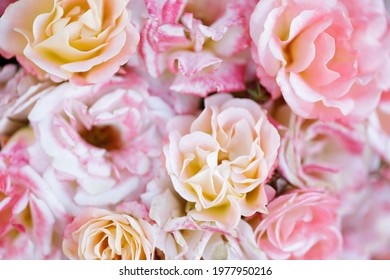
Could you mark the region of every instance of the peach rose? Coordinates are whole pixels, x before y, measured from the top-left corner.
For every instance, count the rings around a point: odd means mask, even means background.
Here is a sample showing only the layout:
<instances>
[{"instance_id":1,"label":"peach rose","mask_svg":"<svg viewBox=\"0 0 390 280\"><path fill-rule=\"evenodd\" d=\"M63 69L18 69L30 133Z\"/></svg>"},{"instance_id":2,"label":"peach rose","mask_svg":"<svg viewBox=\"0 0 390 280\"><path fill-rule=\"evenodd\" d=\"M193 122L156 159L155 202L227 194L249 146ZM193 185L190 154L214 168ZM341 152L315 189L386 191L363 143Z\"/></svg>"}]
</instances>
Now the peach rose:
<instances>
[{"instance_id":1,"label":"peach rose","mask_svg":"<svg viewBox=\"0 0 390 280\"><path fill-rule=\"evenodd\" d=\"M63 244L63 250L66 256L72 259L99 260L149 260L154 258L154 239L155 241L153 226L145 220L125 213L118 212L111 212L107 210L95 208L87 208L76 217L73 222L68 225L66 229Z\"/></svg>"},{"instance_id":2,"label":"peach rose","mask_svg":"<svg viewBox=\"0 0 390 280\"><path fill-rule=\"evenodd\" d=\"M242 215L249 216L257 212L266 212L267 197L263 187L275 162L280 140L278 132L268 120L266 114L257 103L251 100L234 98L227 94L218 94L205 99L205 110L196 118L189 116L180 116L174 119L168 125L170 131L169 144L164 147L164 153L166 157L166 166L176 191L188 202L188 214L196 220L203 221L212 221L222 228L233 228L237 226Z\"/></svg>"},{"instance_id":3,"label":"peach rose","mask_svg":"<svg viewBox=\"0 0 390 280\"><path fill-rule=\"evenodd\" d=\"M80 1L66 0L20 0L8 6L4 14L0 19L0 48L6 57L16 56L19 62L29 71L41 77L49 77L55 81L69 80L76 84L85 84L96 83L108 79L119 69L120 65L124 65L135 51L139 41L139 35L135 28L130 21L130 12L125 8L129 0L84 0Z\"/></svg>"},{"instance_id":4,"label":"peach rose","mask_svg":"<svg viewBox=\"0 0 390 280\"><path fill-rule=\"evenodd\" d=\"M261 0L252 15L250 24L251 36L256 47L254 58L258 63L257 74L260 81L275 98L282 94L288 104L295 113L305 118L317 118L323 120L345 119L350 120L363 120L374 110L380 99L381 91L390 87L390 77L389 18L382 0L333 0L329 1L315 0L311 1L293 0Z\"/></svg>"},{"instance_id":5,"label":"peach rose","mask_svg":"<svg viewBox=\"0 0 390 280\"><path fill-rule=\"evenodd\" d=\"M332 259L337 257L342 247L342 237L339 229L337 225L337 214L338 200L328 194L319 192L303 192L295 190L280 196L273 200L268 206L269 215L262 215L262 219L259 224L255 225L255 234L259 248L266 254L269 259Z\"/></svg>"}]
</instances>

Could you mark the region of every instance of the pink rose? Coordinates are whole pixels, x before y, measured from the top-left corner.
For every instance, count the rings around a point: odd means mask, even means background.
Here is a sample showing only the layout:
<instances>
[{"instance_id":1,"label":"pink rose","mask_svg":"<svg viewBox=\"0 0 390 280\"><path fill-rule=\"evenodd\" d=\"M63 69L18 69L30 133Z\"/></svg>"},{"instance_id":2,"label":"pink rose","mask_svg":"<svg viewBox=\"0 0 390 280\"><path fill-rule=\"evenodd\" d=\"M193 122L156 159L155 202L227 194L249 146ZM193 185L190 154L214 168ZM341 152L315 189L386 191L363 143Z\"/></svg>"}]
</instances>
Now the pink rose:
<instances>
[{"instance_id":1,"label":"pink rose","mask_svg":"<svg viewBox=\"0 0 390 280\"><path fill-rule=\"evenodd\" d=\"M275 99L281 92L286 101L295 113L305 118L318 118L322 120L333 120L342 118L348 120L363 120L374 110L379 101L382 90L390 87L390 77L389 24L389 19L382 0L360 0L356 1L342 0L321 1L261 0L252 15L250 24L251 36L255 45L254 58L258 64L257 75L262 83Z\"/></svg>"},{"instance_id":2,"label":"pink rose","mask_svg":"<svg viewBox=\"0 0 390 280\"><path fill-rule=\"evenodd\" d=\"M100 82L108 79L117 72L120 66L126 63L135 51L139 41L139 35L135 28L130 21L130 12L125 8L129 0L119 0L103 1L93 0L77 2L68 0L20 0L8 6L4 14L0 19L0 47L7 57L16 56L19 62L29 71L41 77L49 77L55 81L63 81L67 80L75 84L88 84Z\"/></svg>"},{"instance_id":3,"label":"pink rose","mask_svg":"<svg viewBox=\"0 0 390 280\"><path fill-rule=\"evenodd\" d=\"M340 215L342 218L342 231L344 239L344 246L342 254L342 258L347 259L390 259L390 185L388 181L381 179L372 179L367 181L365 187L358 191L345 193L341 202L341 208Z\"/></svg>"},{"instance_id":4,"label":"pink rose","mask_svg":"<svg viewBox=\"0 0 390 280\"><path fill-rule=\"evenodd\" d=\"M159 173L162 168L161 158L162 152L162 138L165 124L172 115L170 107L157 97L153 97L148 94L148 85L137 76L129 75L114 78L108 83L91 86L78 87L67 83L61 84L36 104L29 117L37 136L37 144L30 149L30 154L35 155L37 167L42 172L68 210L75 215L85 206L106 207L112 206L126 199L135 198L142 194L146 183Z\"/></svg>"},{"instance_id":5,"label":"pink rose","mask_svg":"<svg viewBox=\"0 0 390 280\"><path fill-rule=\"evenodd\" d=\"M370 116L369 121L368 129L367 130L370 143L374 150L378 152L386 162L390 164L390 92L383 93L383 95L379 105L374 113Z\"/></svg>"},{"instance_id":6,"label":"pink rose","mask_svg":"<svg viewBox=\"0 0 390 280\"><path fill-rule=\"evenodd\" d=\"M199 0L195 1L191 0L178 1L166 0L145 0L149 16L141 32L140 54L148 71L153 77L157 77L168 71L175 76L170 88L177 92L199 95L203 97L212 92L237 91L245 89L245 71L249 57L245 52L250 44L249 27L249 20L250 14L255 5L256 1L233 0L211 1Z\"/></svg>"},{"instance_id":7,"label":"pink rose","mask_svg":"<svg viewBox=\"0 0 390 280\"><path fill-rule=\"evenodd\" d=\"M50 88L53 84L48 81L40 82L34 77L28 74L22 69L18 71L16 65L9 64L0 69L0 135L10 136L18 129L24 126L28 123L27 117L35 103L50 90Z\"/></svg>"},{"instance_id":8,"label":"pink rose","mask_svg":"<svg viewBox=\"0 0 390 280\"><path fill-rule=\"evenodd\" d=\"M167 169L175 189L188 203L188 215L199 221L215 221L219 227L227 229L236 227L240 221L241 215L250 216L256 212L266 212L267 197L263 186L266 181L275 162L280 138L275 128L268 120L266 114L257 103L251 100L234 98L228 94L218 94L205 99L205 109L197 118L190 116L180 116L174 119L168 125L169 133L169 142L164 149Z\"/></svg>"},{"instance_id":9,"label":"pink rose","mask_svg":"<svg viewBox=\"0 0 390 280\"><path fill-rule=\"evenodd\" d=\"M62 258L61 244L57 242L62 239L62 231L68 220L67 216L54 195L50 187L29 164L30 160L26 152L26 148L33 142L32 130L26 128L19 131L9 140L7 144L2 150L0 154L0 259L55 259Z\"/></svg>"},{"instance_id":10,"label":"pink rose","mask_svg":"<svg viewBox=\"0 0 390 280\"><path fill-rule=\"evenodd\" d=\"M125 212L113 212L103 209L90 208L83 210L66 229L63 244L63 250L66 256L71 259L98 260L150 260L154 258L155 240L155 235L153 226L147 221L141 218L137 218Z\"/></svg>"},{"instance_id":11,"label":"pink rose","mask_svg":"<svg viewBox=\"0 0 390 280\"><path fill-rule=\"evenodd\" d=\"M262 219L255 227L255 233L258 246L266 254L269 259L332 259L337 258L342 246L342 237L339 229L337 225L337 213L338 201L333 197L325 193L317 192L303 192L296 190L280 196L273 200L268 206L269 215L262 215Z\"/></svg>"},{"instance_id":12,"label":"pink rose","mask_svg":"<svg viewBox=\"0 0 390 280\"><path fill-rule=\"evenodd\" d=\"M344 125L338 122L324 122L317 120L305 120L291 113L288 129L282 138L279 156L279 169L286 179L294 186L302 188L320 188L338 192L361 186L365 181L368 175L370 162L372 157L367 142L363 126Z\"/></svg>"}]
</instances>

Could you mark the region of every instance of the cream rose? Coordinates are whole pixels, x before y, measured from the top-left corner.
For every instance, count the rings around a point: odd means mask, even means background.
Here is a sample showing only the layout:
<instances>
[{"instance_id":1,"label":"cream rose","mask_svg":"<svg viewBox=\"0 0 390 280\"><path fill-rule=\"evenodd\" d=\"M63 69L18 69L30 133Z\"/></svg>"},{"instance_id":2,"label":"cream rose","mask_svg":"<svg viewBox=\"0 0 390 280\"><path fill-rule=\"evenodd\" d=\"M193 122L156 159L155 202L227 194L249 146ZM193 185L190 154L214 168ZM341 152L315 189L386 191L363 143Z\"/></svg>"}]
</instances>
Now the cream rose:
<instances>
[{"instance_id":1,"label":"cream rose","mask_svg":"<svg viewBox=\"0 0 390 280\"><path fill-rule=\"evenodd\" d=\"M99 82L108 79L117 71L119 67L127 62L129 58L135 51L139 41L139 35L135 28L130 21L130 12L125 8L129 0L83 0L79 1L67 0L20 0L8 6L4 14L0 19L0 49L6 57L16 56L18 60L27 70L36 74L41 77L48 76L55 81L69 80L76 84L87 84Z\"/></svg>"},{"instance_id":2,"label":"cream rose","mask_svg":"<svg viewBox=\"0 0 390 280\"><path fill-rule=\"evenodd\" d=\"M141 218L137 218L124 213L111 212L103 209L93 208L88 208L78 215L72 223L66 227L63 245L64 254L71 259L104 260L149 260L154 258L154 235L153 226L148 222Z\"/></svg>"},{"instance_id":3,"label":"cream rose","mask_svg":"<svg viewBox=\"0 0 390 280\"><path fill-rule=\"evenodd\" d=\"M217 227L214 223L206 222L196 222L190 217L186 216L185 209L185 201L175 193L169 185L162 193L155 195L150 210L150 216L157 224L158 230L156 246L161 252L158 258L165 259L197 260L201 259L206 260L261 259L265 259L264 255L257 247L253 231L250 225L241 219L236 229L225 231Z\"/></svg>"},{"instance_id":4,"label":"cream rose","mask_svg":"<svg viewBox=\"0 0 390 280\"><path fill-rule=\"evenodd\" d=\"M195 220L216 222L218 226L225 229L237 227L242 215L249 216L257 212L266 212L267 198L263 186L274 164L276 158L280 140L278 132L268 120L266 114L257 103L251 100L234 98L227 94L219 94L205 99L205 110L196 118L185 116L177 117L168 125L171 132L169 136L169 143L164 149L166 160L166 166L176 191L188 202L188 215L192 216Z\"/></svg>"}]
</instances>

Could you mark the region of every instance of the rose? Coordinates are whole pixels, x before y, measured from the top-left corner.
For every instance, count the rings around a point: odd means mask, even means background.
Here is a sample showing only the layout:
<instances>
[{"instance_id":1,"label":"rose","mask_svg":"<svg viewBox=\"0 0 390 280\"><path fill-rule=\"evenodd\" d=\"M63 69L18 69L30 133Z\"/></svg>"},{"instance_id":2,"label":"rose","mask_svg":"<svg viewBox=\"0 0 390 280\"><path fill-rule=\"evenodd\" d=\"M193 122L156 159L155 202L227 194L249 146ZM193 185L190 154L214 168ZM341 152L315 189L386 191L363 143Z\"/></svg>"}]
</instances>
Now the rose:
<instances>
[{"instance_id":1,"label":"rose","mask_svg":"<svg viewBox=\"0 0 390 280\"><path fill-rule=\"evenodd\" d=\"M268 120L266 114L257 103L251 100L234 98L227 94L218 94L205 99L205 110L196 118L189 116L180 116L174 119L168 124L169 136L169 143L163 148L166 159L166 167L171 178L174 188L188 203L188 215L199 221L213 221L220 227L226 229L233 228L237 226L242 215L249 216L257 212L266 212L267 198L263 186L275 162L279 145L279 136L276 130Z\"/></svg>"},{"instance_id":2,"label":"rose","mask_svg":"<svg viewBox=\"0 0 390 280\"><path fill-rule=\"evenodd\" d=\"M196 260L203 259L207 260L216 259L264 259L264 256L257 247L254 238L254 234L252 228L243 220L240 221L236 229L228 231L221 230L213 222L197 222L187 215L185 209L186 201L175 192L170 182L164 176L155 182L150 188L150 192L154 194L150 208L150 218L156 222L158 228L157 241L156 246L162 254L157 256L161 259L181 259Z\"/></svg>"},{"instance_id":3,"label":"rose","mask_svg":"<svg viewBox=\"0 0 390 280\"><path fill-rule=\"evenodd\" d=\"M267 256L270 259L332 259L337 257L342 247L342 236L337 225L337 214L338 200L328 194L319 192L304 192L296 190L280 196L273 200L268 206L269 215L262 215L262 218L258 224L254 224L255 230L255 234L258 246Z\"/></svg>"},{"instance_id":4,"label":"rose","mask_svg":"<svg viewBox=\"0 0 390 280\"><path fill-rule=\"evenodd\" d=\"M340 212L343 238L344 242L343 250L341 258L346 259L390 259L390 238L389 234L390 224L390 183L382 178L371 178L365 182L364 188L357 191L346 192L341 201Z\"/></svg>"},{"instance_id":5,"label":"rose","mask_svg":"<svg viewBox=\"0 0 390 280\"><path fill-rule=\"evenodd\" d=\"M162 169L161 162L163 130L166 122L172 115L171 109L160 98L149 96L147 83L137 76L129 74L112 79L109 83L80 87L64 83L55 88L46 96L40 100L33 109L29 117L37 136L37 142L29 151L36 159L36 168L42 172L69 212L75 215L85 206L106 207L114 206L124 200L138 197L143 191L146 184Z\"/></svg>"},{"instance_id":6,"label":"rose","mask_svg":"<svg viewBox=\"0 0 390 280\"><path fill-rule=\"evenodd\" d=\"M318 118L322 120L333 120L337 119L352 120L363 120L373 111L378 103L382 90L390 87L389 32L389 19L382 0L363 0L355 1L343 0L323 1L265 0L259 2L251 17L251 35L255 45L254 58L258 63L257 74L261 82L275 99L281 92L286 101L295 113L305 118Z\"/></svg>"},{"instance_id":7,"label":"rose","mask_svg":"<svg viewBox=\"0 0 390 280\"><path fill-rule=\"evenodd\" d=\"M320 188L341 193L359 187L364 183L368 176L372 159L375 158L370 151L367 141L363 125L347 125L337 122L325 122L317 120L305 120L292 113L289 117L289 122L288 127L281 141L281 147L279 155L279 169L283 175L292 185L302 188Z\"/></svg>"},{"instance_id":8,"label":"rose","mask_svg":"<svg viewBox=\"0 0 390 280\"><path fill-rule=\"evenodd\" d=\"M25 149L33 142L33 135L31 129L25 128L14 134L3 148L0 155L0 259L55 259L62 258L62 252L58 241L62 239L62 233L64 226L68 221L68 217L63 209L58 202L50 187L43 179L29 164L30 159Z\"/></svg>"},{"instance_id":9,"label":"rose","mask_svg":"<svg viewBox=\"0 0 390 280\"><path fill-rule=\"evenodd\" d=\"M370 115L367 129L369 141L373 149L379 153L386 162L390 164L390 93L386 91L383 95L379 104L374 113Z\"/></svg>"},{"instance_id":10,"label":"rose","mask_svg":"<svg viewBox=\"0 0 390 280\"><path fill-rule=\"evenodd\" d=\"M39 81L34 77L28 74L22 69L18 71L16 65L9 64L0 69L0 135L10 136L18 129L24 126L28 123L27 117L33 106L38 100L48 92L53 84L48 81L42 82Z\"/></svg>"},{"instance_id":11,"label":"rose","mask_svg":"<svg viewBox=\"0 0 390 280\"><path fill-rule=\"evenodd\" d=\"M63 250L66 256L71 259L104 260L114 260L118 259L125 260L149 260L154 258L154 244L155 240L153 227L150 223L143 219L134 217L126 213L118 212L112 212L104 209L92 208L87 208L80 213L66 228L63 244Z\"/></svg>"},{"instance_id":12,"label":"rose","mask_svg":"<svg viewBox=\"0 0 390 280\"><path fill-rule=\"evenodd\" d=\"M192 94L204 97L211 92L239 91L245 89L245 79L246 65L249 60L248 49L250 43L249 28L249 16L256 2L255 0L223 0L219 1L191 0L179 1L157 0L145 0L149 16L141 31L140 53L149 74L155 77L159 77L168 72L174 75L171 82L171 90L178 92Z\"/></svg>"},{"instance_id":13,"label":"rose","mask_svg":"<svg viewBox=\"0 0 390 280\"><path fill-rule=\"evenodd\" d=\"M139 35L130 21L130 14L126 8L127 0L112 0L108 1L86 0L76 2L68 0L20 0L8 6L4 14L0 19L0 48L7 57L16 56L19 62L29 71L42 77L48 76L55 81L69 80L76 84L85 84L96 83L108 79L118 70L119 66L125 64L136 49L139 39Z\"/></svg>"}]
</instances>

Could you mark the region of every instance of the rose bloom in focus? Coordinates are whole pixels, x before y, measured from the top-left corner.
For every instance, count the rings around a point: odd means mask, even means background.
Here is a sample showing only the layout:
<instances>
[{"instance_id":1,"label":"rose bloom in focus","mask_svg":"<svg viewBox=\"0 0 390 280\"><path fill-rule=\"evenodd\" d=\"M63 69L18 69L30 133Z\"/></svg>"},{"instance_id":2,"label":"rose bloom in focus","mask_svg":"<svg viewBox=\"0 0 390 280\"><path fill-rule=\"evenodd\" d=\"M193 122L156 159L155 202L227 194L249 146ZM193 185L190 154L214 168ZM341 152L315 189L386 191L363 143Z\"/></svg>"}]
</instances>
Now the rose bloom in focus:
<instances>
[{"instance_id":1,"label":"rose bloom in focus","mask_svg":"<svg viewBox=\"0 0 390 280\"><path fill-rule=\"evenodd\" d=\"M88 208L79 214L66 228L63 244L63 250L66 256L71 259L98 260L151 260L154 256L154 249L155 235L152 224L141 218L137 218L125 213L117 212L111 212L104 209Z\"/></svg>"},{"instance_id":2,"label":"rose bloom in focus","mask_svg":"<svg viewBox=\"0 0 390 280\"><path fill-rule=\"evenodd\" d=\"M270 259L284 260L285 259L336 259L342 248L342 236L338 226L337 215L338 200L326 193L294 190L289 193L281 195L272 201L268 206L269 215L262 215L260 222L254 223L256 239L259 247L266 255Z\"/></svg>"},{"instance_id":3,"label":"rose bloom in focus","mask_svg":"<svg viewBox=\"0 0 390 280\"><path fill-rule=\"evenodd\" d=\"M261 0L252 14L250 27L252 39L256 47L253 56L258 65L257 75L264 86L271 94L275 98L282 94L288 104L295 113L305 118L317 118L323 120L343 119L350 121L362 121L375 109L379 101L382 90L390 88L390 77L389 17L386 11L382 0L363 0L353 1L345 0L315 1L272 0Z\"/></svg>"},{"instance_id":4,"label":"rose bloom in focus","mask_svg":"<svg viewBox=\"0 0 390 280\"><path fill-rule=\"evenodd\" d=\"M196 220L203 221L215 221L220 228L233 228L237 226L242 215L249 216L257 212L266 213L267 198L263 185L270 173L275 162L280 140L279 134L273 125L268 121L266 113L253 100L233 98L230 94L218 94L205 99L205 109L197 118L190 116L180 116L174 119L168 124L169 136L169 144L165 146L164 151L166 159L166 166L175 190L188 202L188 214Z\"/></svg>"},{"instance_id":5,"label":"rose bloom in focus","mask_svg":"<svg viewBox=\"0 0 390 280\"><path fill-rule=\"evenodd\" d=\"M85 0L81 1L63 0L20 0L8 6L4 14L0 19L0 52L7 58L15 56L23 67L30 72L40 77L49 77L55 82L67 80L75 84L88 84L100 82L107 80L118 71L119 67L127 62L136 49L139 41L139 35L135 28L130 22L131 14L126 8L128 0Z\"/></svg>"}]
</instances>

